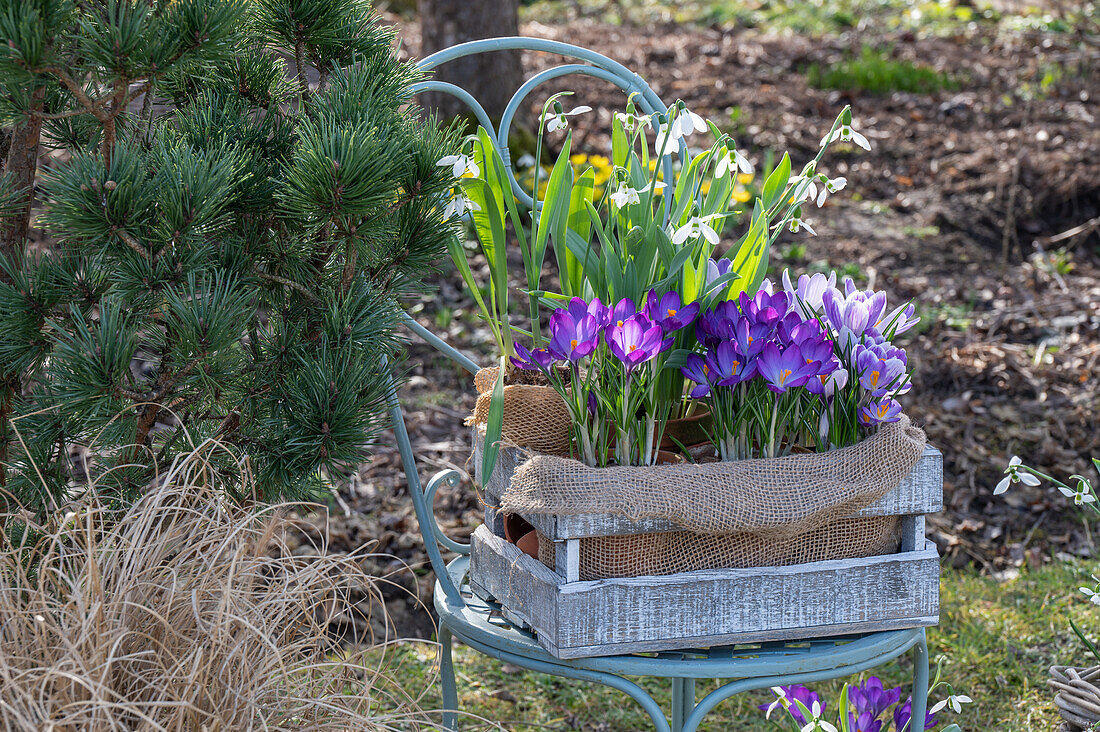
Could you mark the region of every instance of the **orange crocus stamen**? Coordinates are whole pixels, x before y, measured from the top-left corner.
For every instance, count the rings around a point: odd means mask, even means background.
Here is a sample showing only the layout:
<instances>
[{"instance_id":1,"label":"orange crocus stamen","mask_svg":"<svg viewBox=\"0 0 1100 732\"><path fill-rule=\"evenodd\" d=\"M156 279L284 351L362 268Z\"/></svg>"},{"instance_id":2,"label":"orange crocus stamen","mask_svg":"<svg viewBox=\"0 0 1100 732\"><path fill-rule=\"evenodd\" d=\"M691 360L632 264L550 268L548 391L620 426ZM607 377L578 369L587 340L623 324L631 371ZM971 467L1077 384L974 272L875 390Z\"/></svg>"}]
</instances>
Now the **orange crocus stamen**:
<instances>
[{"instance_id":1,"label":"orange crocus stamen","mask_svg":"<svg viewBox=\"0 0 1100 732\"><path fill-rule=\"evenodd\" d=\"M634 352L638 347L637 345L631 344L628 348L629 353L630 352Z\"/></svg>"},{"instance_id":2,"label":"orange crocus stamen","mask_svg":"<svg viewBox=\"0 0 1100 732\"><path fill-rule=\"evenodd\" d=\"M779 381L780 385L785 384L786 380L789 378L792 373L792 369L785 369L781 372Z\"/></svg>"},{"instance_id":3,"label":"orange crocus stamen","mask_svg":"<svg viewBox=\"0 0 1100 732\"><path fill-rule=\"evenodd\" d=\"M870 378L871 383L873 387L877 387L881 372L877 370L872 370Z\"/></svg>"},{"instance_id":4,"label":"orange crocus stamen","mask_svg":"<svg viewBox=\"0 0 1100 732\"><path fill-rule=\"evenodd\" d=\"M621 327L624 325L624 321L622 320L618 320L617 322L617 326L620 327Z\"/></svg>"},{"instance_id":5,"label":"orange crocus stamen","mask_svg":"<svg viewBox=\"0 0 1100 732\"><path fill-rule=\"evenodd\" d=\"M673 309L667 309L666 312L668 316L669 317L673 317L677 314L677 310Z\"/></svg>"},{"instance_id":6,"label":"orange crocus stamen","mask_svg":"<svg viewBox=\"0 0 1100 732\"><path fill-rule=\"evenodd\" d=\"M571 349L575 349L577 345L578 341L576 339L572 339L570 343L571 343Z\"/></svg>"}]
</instances>

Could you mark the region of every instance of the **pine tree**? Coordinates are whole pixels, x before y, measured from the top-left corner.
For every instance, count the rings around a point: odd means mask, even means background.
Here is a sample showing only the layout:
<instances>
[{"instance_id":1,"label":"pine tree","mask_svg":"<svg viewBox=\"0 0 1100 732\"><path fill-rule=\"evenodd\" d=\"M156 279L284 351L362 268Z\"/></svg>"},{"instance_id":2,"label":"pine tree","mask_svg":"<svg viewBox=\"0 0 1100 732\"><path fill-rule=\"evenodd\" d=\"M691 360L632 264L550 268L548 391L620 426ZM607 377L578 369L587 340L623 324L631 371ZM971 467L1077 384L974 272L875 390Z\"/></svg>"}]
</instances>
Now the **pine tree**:
<instances>
[{"instance_id":1,"label":"pine tree","mask_svg":"<svg viewBox=\"0 0 1100 732\"><path fill-rule=\"evenodd\" d=\"M137 495L174 456L210 439L228 448L213 451L215 469L250 478L237 482L241 499L314 496L341 467L361 461L363 445L380 429L387 383L382 360L399 346L394 331L400 298L419 291L453 233L438 203L453 182L436 160L456 147L455 133L407 108L416 69L394 57L392 35L359 0L0 0L0 124L16 130L0 192L7 255L0 259L0 477L13 501L36 510L54 510L90 479L125 500ZM48 251L22 251L31 191L25 171L12 168L21 131L37 125L43 146L69 151L70 159L43 172L41 224L58 244Z\"/></svg>"}]
</instances>

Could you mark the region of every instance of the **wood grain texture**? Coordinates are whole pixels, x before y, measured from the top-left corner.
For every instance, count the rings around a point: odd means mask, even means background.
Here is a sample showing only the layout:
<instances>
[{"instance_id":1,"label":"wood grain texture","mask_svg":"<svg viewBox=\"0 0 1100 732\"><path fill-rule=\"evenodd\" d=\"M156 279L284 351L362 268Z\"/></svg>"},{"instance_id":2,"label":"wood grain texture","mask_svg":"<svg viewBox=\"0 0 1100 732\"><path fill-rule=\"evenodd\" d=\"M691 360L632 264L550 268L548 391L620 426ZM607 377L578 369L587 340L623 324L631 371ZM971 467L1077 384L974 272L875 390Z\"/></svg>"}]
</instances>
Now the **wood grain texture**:
<instances>
[{"instance_id":1,"label":"wood grain texture","mask_svg":"<svg viewBox=\"0 0 1100 732\"><path fill-rule=\"evenodd\" d=\"M939 621L939 564L935 545L926 541L920 550L879 557L829 561L786 567L697 571L668 576L568 582L482 526L472 535L471 578L477 591L498 600L515 617L535 630L541 645L560 658L709 646L738 642L780 640L933 625Z\"/></svg>"},{"instance_id":2,"label":"wood grain texture","mask_svg":"<svg viewBox=\"0 0 1100 732\"><path fill-rule=\"evenodd\" d=\"M858 512L855 516L915 515L939 512L942 508L942 453L929 445L911 473L894 489L880 500ZM672 522L665 519L649 519L634 521L624 517L605 514L589 514L575 516L523 515L543 535L556 541L576 538L676 531L682 530ZM527 453L519 449L506 447L500 450L497 462L488 482L481 475L481 454L484 444L484 428L475 427L473 431L475 480L484 487L487 504L498 505L515 469L527 459Z\"/></svg>"}]
</instances>

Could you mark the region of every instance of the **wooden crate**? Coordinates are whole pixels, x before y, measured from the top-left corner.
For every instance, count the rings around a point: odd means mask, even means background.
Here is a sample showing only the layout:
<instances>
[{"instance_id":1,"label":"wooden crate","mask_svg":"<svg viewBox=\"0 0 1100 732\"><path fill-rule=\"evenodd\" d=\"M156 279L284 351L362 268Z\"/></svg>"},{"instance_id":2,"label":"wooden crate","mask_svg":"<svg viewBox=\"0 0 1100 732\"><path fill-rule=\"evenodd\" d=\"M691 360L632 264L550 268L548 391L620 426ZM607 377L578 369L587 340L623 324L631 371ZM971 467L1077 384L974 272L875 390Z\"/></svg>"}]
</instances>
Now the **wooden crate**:
<instances>
[{"instance_id":1,"label":"wooden crate","mask_svg":"<svg viewBox=\"0 0 1100 732\"><path fill-rule=\"evenodd\" d=\"M824 561L783 567L703 570L667 575L581 581L579 575L580 540L590 537L682 530L666 520L635 521L612 515L554 516L523 516L545 537L554 542L555 564L553 571L503 539L503 519L495 509L516 467L527 458L523 451L505 447L489 480L477 476L486 493L486 522L472 537L471 583L478 595L499 602L508 620L534 631L541 645L557 657L565 658L801 638L936 625L939 611L939 562L935 545L926 540L924 515L942 509L942 454L928 447L913 471L890 493L856 516L901 516L902 538L899 553L866 558ZM480 454L484 434L475 429L475 471L480 474Z\"/></svg>"}]
</instances>

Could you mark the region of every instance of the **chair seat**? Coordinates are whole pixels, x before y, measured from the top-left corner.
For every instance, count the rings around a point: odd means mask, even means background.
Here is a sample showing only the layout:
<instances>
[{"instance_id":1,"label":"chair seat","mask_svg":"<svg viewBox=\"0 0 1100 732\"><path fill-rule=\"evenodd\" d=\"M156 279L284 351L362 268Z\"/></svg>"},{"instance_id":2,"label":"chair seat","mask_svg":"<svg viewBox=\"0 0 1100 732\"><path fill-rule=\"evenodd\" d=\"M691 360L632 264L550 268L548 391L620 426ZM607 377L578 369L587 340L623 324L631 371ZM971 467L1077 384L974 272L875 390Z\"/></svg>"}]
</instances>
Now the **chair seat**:
<instances>
[{"instance_id":1,"label":"chair seat","mask_svg":"<svg viewBox=\"0 0 1100 732\"><path fill-rule=\"evenodd\" d=\"M496 658L520 657L545 665L621 675L711 679L747 679L822 672L887 661L904 653L919 643L923 630L919 628L793 641L741 644L655 653L605 656L565 660L556 658L542 648L532 633L515 627L501 615L499 603L484 601L471 591L468 580L469 557L461 556L448 563L447 569L465 604L449 602L438 581L435 587L435 605L441 624L466 644Z\"/></svg>"}]
</instances>

